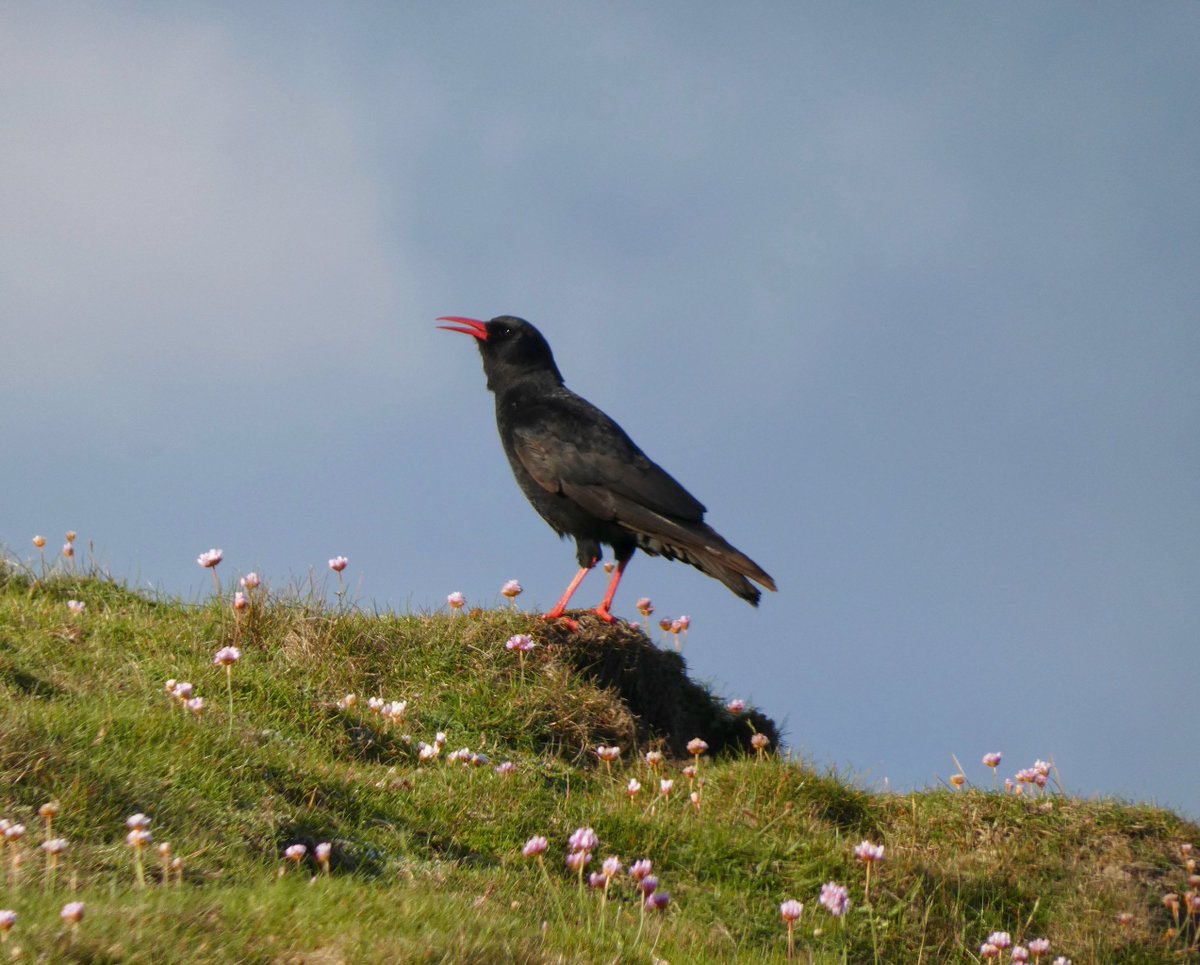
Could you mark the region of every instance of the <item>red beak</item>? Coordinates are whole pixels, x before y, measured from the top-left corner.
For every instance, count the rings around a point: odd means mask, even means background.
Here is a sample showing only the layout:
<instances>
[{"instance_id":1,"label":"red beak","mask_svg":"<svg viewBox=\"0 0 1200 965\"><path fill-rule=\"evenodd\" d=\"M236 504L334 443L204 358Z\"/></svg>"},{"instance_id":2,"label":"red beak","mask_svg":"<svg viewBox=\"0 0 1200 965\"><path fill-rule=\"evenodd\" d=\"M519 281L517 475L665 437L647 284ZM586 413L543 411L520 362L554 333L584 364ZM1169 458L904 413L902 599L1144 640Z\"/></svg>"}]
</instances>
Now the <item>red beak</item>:
<instances>
[{"instance_id":1,"label":"red beak","mask_svg":"<svg viewBox=\"0 0 1200 965\"><path fill-rule=\"evenodd\" d=\"M438 328L470 335L481 341L487 341L488 333L484 322L474 319L455 316L443 316L436 320L458 323L457 325L439 325Z\"/></svg>"}]
</instances>

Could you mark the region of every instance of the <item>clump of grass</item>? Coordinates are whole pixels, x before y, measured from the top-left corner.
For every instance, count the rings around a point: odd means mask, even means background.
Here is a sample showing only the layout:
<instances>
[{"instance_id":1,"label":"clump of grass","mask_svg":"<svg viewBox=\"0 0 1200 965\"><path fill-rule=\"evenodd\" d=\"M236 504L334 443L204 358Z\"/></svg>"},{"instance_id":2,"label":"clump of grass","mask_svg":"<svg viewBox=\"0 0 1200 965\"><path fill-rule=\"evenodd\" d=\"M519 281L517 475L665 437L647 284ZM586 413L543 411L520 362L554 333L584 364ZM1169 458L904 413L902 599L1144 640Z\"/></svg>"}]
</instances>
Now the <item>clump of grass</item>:
<instances>
[{"instance_id":1,"label":"clump of grass","mask_svg":"<svg viewBox=\"0 0 1200 965\"><path fill-rule=\"evenodd\" d=\"M775 752L779 734L767 718L723 701L688 679L682 659L626 625L603 626L583 614L576 637L512 609L432 614L373 614L311 598L279 598L253 588L253 636L226 685L238 718L181 713L182 693L163 699L163 680L211 681L213 652L227 645L229 600L216 596L196 605L143 597L102 576L0 568L0 820L36 828L45 801L62 805L49 830L71 837L70 861L48 889L17 886L21 837L7 839L11 909L20 916L8 942L29 960L310 961L785 961L790 939L797 959L814 961L972 961L992 933L1005 932L1032 951L1040 938L1074 962L1177 962L1196 955L1196 928L1184 900L1190 873L1182 844L1200 843L1200 830L1167 811L1109 801L1081 801L1042 788L1019 796L970 788L901 795L873 793ZM599 841L597 895L563 859L571 830L591 828ZM161 870L148 872L121 829L128 815L154 814ZM691 762L704 810L659 793L660 780L680 781ZM847 888L836 919L817 900L827 882ZM633 872L644 858L668 887L644 892ZM536 640L522 667L502 645L518 633ZM465 749L420 761L417 737ZM88 916L64 933L63 901L85 902ZM553 860L531 860L522 849L540 837L554 843ZM888 856L868 863L871 884L853 845L865 840ZM371 695L401 712L384 714L352 694ZM802 908L780 928L781 903L794 899ZM69 598L87 604L81 620L64 609ZM622 873L618 856L638 858Z\"/></svg>"}]
</instances>

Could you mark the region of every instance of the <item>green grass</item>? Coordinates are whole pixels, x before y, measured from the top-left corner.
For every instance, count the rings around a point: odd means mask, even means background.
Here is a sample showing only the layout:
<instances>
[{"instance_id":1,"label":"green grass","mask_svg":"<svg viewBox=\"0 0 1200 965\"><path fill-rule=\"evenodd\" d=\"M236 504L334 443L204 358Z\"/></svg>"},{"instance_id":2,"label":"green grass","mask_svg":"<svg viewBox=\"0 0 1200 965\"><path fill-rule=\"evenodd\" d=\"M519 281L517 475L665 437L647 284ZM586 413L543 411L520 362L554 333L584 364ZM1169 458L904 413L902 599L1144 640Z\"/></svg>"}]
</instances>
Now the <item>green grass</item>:
<instances>
[{"instance_id":1,"label":"green grass","mask_svg":"<svg viewBox=\"0 0 1200 965\"><path fill-rule=\"evenodd\" d=\"M800 762L744 753L752 730L779 736L764 714L731 717L718 698L688 679L682 660L628 629L589 622L574 636L508 609L457 616L343 612L303 600L263 599L237 626L227 600L196 605L148 599L99 576L44 578L12 564L0 566L0 816L27 825L17 881L5 849L2 906L19 914L5 947L27 960L97 962L783 962L787 939L777 908L786 897L806 903L797 931L800 962L972 962L990 931L1008 930L1018 942L1043 935L1076 964L1197 961L1194 921L1168 941L1171 918L1161 896L1188 889L1180 844L1200 840L1198 827L1157 808L1049 795L1032 800L977 790L874 794ZM603 910L598 892L581 893L563 863L567 836L581 825L595 827L601 842L589 870L609 855L650 859L672 904L643 920L628 879L615 880ZM124 821L135 812L150 814L155 842L145 854L150 887L136 888ZM46 884L39 807L50 799L62 805L52 830L71 842L50 890ZM665 749L676 793L650 810L654 777L636 754L652 746ZM688 801L684 745L696 735L709 741L699 811ZM311 859L279 878L287 845L333 843L332 875L321 875ZM885 845L888 854L873 874L871 907L863 903L863 870L851 850L864 837ZM853 904L845 920L835 920L815 902L821 885L831 879L849 886ZM168 678L191 681L208 706L201 718L189 716L162 686ZM211 658L236 637L243 656L233 669L233 719L228 718L224 672ZM393 728L366 707L372 695L410 701L406 721ZM166 840L183 862L183 883L161 885L156 845ZM539 643L522 670L502 643L514 632L530 632ZM438 761L420 764L415 746L442 730L449 737ZM535 833L549 837L545 874L520 849ZM623 760L609 775L590 750L598 743L621 745ZM492 759L489 766L449 765L446 752L465 746ZM63 925L57 912L69 900L84 900L87 914L76 930ZM632 803L624 789L634 775L645 787ZM86 612L71 615L66 600L84 600ZM492 768L506 759L517 766L507 777ZM336 706L347 692L359 695L352 709Z\"/></svg>"}]
</instances>

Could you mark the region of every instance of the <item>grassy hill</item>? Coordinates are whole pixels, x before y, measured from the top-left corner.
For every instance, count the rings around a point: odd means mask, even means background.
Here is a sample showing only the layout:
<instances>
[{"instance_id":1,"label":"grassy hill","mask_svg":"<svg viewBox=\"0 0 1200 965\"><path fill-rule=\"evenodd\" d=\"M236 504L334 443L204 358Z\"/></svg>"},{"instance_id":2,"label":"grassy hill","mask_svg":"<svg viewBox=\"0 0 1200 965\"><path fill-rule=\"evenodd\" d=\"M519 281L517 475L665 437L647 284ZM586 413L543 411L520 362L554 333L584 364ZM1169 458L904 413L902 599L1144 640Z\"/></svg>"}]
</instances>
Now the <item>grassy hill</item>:
<instances>
[{"instance_id":1,"label":"grassy hill","mask_svg":"<svg viewBox=\"0 0 1200 965\"><path fill-rule=\"evenodd\" d=\"M1165 810L1043 793L1018 797L993 790L986 767L962 790L875 794L774 752L780 735L761 712L737 713L687 677L684 661L626 626L605 627L586 617L574 636L512 610L422 615L370 613L260 595L239 617L224 598L199 605L149 599L101 577L47 577L7 563L0 570L0 817L27 829L0 852L1 907L18 913L0 954L28 961L333 963L340 962L783 962L788 956L780 903L793 898L805 904L795 928L797 962L974 962L990 932L1007 931L1017 943L1041 937L1075 964L1197 961L1198 914L1174 916L1162 896L1189 891L1184 844L1200 843L1200 829ZM605 889L591 889L565 866L568 837L587 826L599 837L586 874L618 855L624 868ZM646 911L627 872L631 861L648 858L669 903ZM140 887L125 819L138 812L150 816L153 839L141 852L145 885ZM872 866L869 902L854 846L865 839L885 846L885 859ZM848 888L850 909L836 918L816 901L830 880ZM190 682L205 705L197 714L164 688L167 680ZM709 744L694 781L686 777L687 743L698 736ZM513 634L530 634L538 645L523 659L503 646ZM368 706L370 696L408 704L394 721ZM165 841L178 863L167 885L157 846ZM84 919L72 926L59 913L69 901L84 902ZM242 652L227 674L213 655L231 644ZM68 842L55 864L39 846L49 836ZM593 751L598 744L620 746L620 760L606 766ZM521 851L538 834L549 840L541 862ZM770 738L772 750L760 758L749 746L754 732ZM38 809L48 801L59 805L48 832ZM313 857L317 844L331 845L327 872ZM435 757L420 759L439 731L446 737ZM642 757L652 747L667 755L656 769ZM299 862L284 857L294 843L308 848ZM675 781L669 796L658 792L662 777ZM450 760L463 747L477 759Z\"/></svg>"}]
</instances>

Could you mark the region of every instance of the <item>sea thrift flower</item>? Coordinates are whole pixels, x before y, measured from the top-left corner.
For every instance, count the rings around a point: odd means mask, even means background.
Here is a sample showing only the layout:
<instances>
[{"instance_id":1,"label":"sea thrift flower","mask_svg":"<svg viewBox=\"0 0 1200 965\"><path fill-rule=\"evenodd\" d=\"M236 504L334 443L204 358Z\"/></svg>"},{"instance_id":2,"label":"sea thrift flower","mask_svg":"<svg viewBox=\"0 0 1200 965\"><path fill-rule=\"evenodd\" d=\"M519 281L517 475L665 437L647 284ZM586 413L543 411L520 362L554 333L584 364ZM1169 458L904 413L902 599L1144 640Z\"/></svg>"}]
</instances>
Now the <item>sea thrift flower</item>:
<instances>
[{"instance_id":1,"label":"sea thrift flower","mask_svg":"<svg viewBox=\"0 0 1200 965\"><path fill-rule=\"evenodd\" d=\"M704 754L707 750L709 745L704 741L697 737L688 742L687 749L691 755L698 757Z\"/></svg>"},{"instance_id":2,"label":"sea thrift flower","mask_svg":"<svg viewBox=\"0 0 1200 965\"><path fill-rule=\"evenodd\" d=\"M510 637L505 644L505 648L512 652L517 652L523 654L532 650L536 645L530 636L526 634L517 634Z\"/></svg>"},{"instance_id":3,"label":"sea thrift flower","mask_svg":"<svg viewBox=\"0 0 1200 965\"><path fill-rule=\"evenodd\" d=\"M664 759L664 755L659 751L652 750L645 753L645 759L646 763L652 770L656 770L662 763Z\"/></svg>"},{"instance_id":4,"label":"sea thrift flower","mask_svg":"<svg viewBox=\"0 0 1200 965\"><path fill-rule=\"evenodd\" d=\"M682 771L683 776L691 782L695 780L698 770L695 764L691 764L684 767Z\"/></svg>"},{"instance_id":5,"label":"sea thrift flower","mask_svg":"<svg viewBox=\"0 0 1200 965\"><path fill-rule=\"evenodd\" d=\"M337 708L342 711L350 710L357 702L357 696L353 693L347 694L337 702Z\"/></svg>"},{"instance_id":6,"label":"sea thrift flower","mask_svg":"<svg viewBox=\"0 0 1200 965\"><path fill-rule=\"evenodd\" d=\"M516 579L505 582L501 590L502 595L509 599L514 609L516 608L516 598L523 592L523 588Z\"/></svg>"},{"instance_id":7,"label":"sea thrift flower","mask_svg":"<svg viewBox=\"0 0 1200 965\"><path fill-rule=\"evenodd\" d=\"M581 881L584 867L591 860L591 854L586 851L570 851L566 857L565 862L569 870L580 875Z\"/></svg>"},{"instance_id":8,"label":"sea thrift flower","mask_svg":"<svg viewBox=\"0 0 1200 965\"><path fill-rule=\"evenodd\" d=\"M241 653L238 647L231 646L227 646L217 651L213 660L213 665L230 667L240 659Z\"/></svg>"},{"instance_id":9,"label":"sea thrift flower","mask_svg":"<svg viewBox=\"0 0 1200 965\"><path fill-rule=\"evenodd\" d=\"M609 880L600 872L594 872L588 876L588 883L590 888L597 889L606 888Z\"/></svg>"},{"instance_id":10,"label":"sea thrift flower","mask_svg":"<svg viewBox=\"0 0 1200 965\"><path fill-rule=\"evenodd\" d=\"M1002 755L1000 752L992 752L984 755L981 762L986 766L994 770L1001 763Z\"/></svg>"},{"instance_id":11,"label":"sea thrift flower","mask_svg":"<svg viewBox=\"0 0 1200 965\"><path fill-rule=\"evenodd\" d=\"M660 794L664 797L668 797L673 789L674 783L673 779L664 779L660 779Z\"/></svg>"},{"instance_id":12,"label":"sea thrift flower","mask_svg":"<svg viewBox=\"0 0 1200 965\"><path fill-rule=\"evenodd\" d=\"M1028 942L1028 951L1034 956L1035 962L1039 961L1041 956L1046 954L1050 951L1051 944L1049 940L1045 938L1038 938Z\"/></svg>"},{"instance_id":13,"label":"sea thrift flower","mask_svg":"<svg viewBox=\"0 0 1200 965\"><path fill-rule=\"evenodd\" d=\"M847 889L843 886L831 881L821 886L819 901L834 917L840 917L845 914L850 904Z\"/></svg>"},{"instance_id":14,"label":"sea thrift flower","mask_svg":"<svg viewBox=\"0 0 1200 965\"><path fill-rule=\"evenodd\" d=\"M638 888L644 896L648 896L657 890L659 882L657 877L651 874L646 874L637 879Z\"/></svg>"},{"instance_id":15,"label":"sea thrift flower","mask_svg":"<svg viewBox=\"0 0 1200 965\"><path fill-rule=\"evenodd\" d=\"M1009 932L992 932L987 939L987 943L991 944L1001 950L1010 947L1012 943Z\"/></svg>"},{"instance_id":16,"label":"sea thrift flower","mask_svg":"<svg viewBox=\"0 0 1200 965\"><path fill-rule=\"evenodd\" d=\"M985 960L989 960L998 958L1000 954L1000 949L995 945L989 942L986 942L980 945L980 957Z\"/></svg>"},{"instance_id":17,"label":"sea thrift flower","mask_svg":"<svg viewBox=\"0 0 1200 965\"><path fill-rule=\"evenodd\" d=\"M448 595L447 602L453 612L457 612L461 610L465 604L465 596L460 592L456 591Z\"/></svg>"},{"instance_id":18,"label":"sea thrift flower","mask_svg":"<svg viewBox=\"0 0 1200 965\"><path fill-rule=\"evenodd\" d=\"M781 919L787 924L788 944L788 950L787 955L789 960L794 957L794 939L793 930L795 921L799 919L803 912L803 905L799 902L789 899L780 904Z\"/></svg>"},{"instance_id":19,"label":"sea thrift flower","mask_svg":"<svg viewBox=\"0 0 1200 965\"><path fill-rule=\"evenodd\" d=\"M132 815L126 819L126 826L131 830L144 830L150 827L151 821L149 817L144 814L139 812Z\"/></svg>"},{"instance_id":20,"label":"sea thrift flower","mask_svg":"<svg viewBox=\"0 0 1200 965\"><path fill-rule=\"evenodd\" d=\"M593 750L597 757L607 765L619 760L621 751L619 746L609 746L599 745Z\"/></svg>"},{"instance_id":21,"label":"sea thrift flower","mask_svg":"<svg viewBox=\"0 0 1200 965\"><path fill-rule=\"evenodd\" d=\"M213 659L214 665L222 666L226 669L229 718L228 732L231 737L234 717L233 710L232 675L232 667L240 659L241 653L237 647L229 646L219 649Z\"/></svg>"},{"instance_id":22,"label":"sea thrift flower","mask_svg":"<svg viewBox=\"0 0 1200 965\"><path fill-rule=\"evenodd\" d=\"M632 864L629 869L629 875L635 881L639 882L652 872L652 862L648 859L639 859Z\"/></svg>"},{"instance_id":23,"label":"sea thrift flower","mask_svg":"<svg viewBox=\"0 0 1200 965\"><path fill-rule=\"evenodd\" d=\"M726 707L729 713L736 716L744 712L746 705L745 701L740 699L735 698L727 702Z\"/></svg>"},{"instance_id":24,"label":"sea thrift flower","mask_svg":"<svg viewBox=\"0 0 1200 965\"><path fill-rule=\"evenodd\" d=\"M32 541L34 546L40 550L44 548L47 542L45 537L40 535L35 535Z\"/></svg>"},{"instance_id":25,"label":"sea thrift flower","mask_svg":"<svg viewBox=\"0 0 1200 965\"><path fill-rule=\"evenodd\" d=\"M84 916L85 906L83 902L77 901L65 904L61 910L60 917L75 929Z\"/></svg>"},{"instance_id":26,"label":"sea thrift flower","mask_svg":"<svg viewBox=\"0 0 1200 965\"><path fill-rule=\"evenodd\" d=\"M322 842L317 845L314 850L314 855L319 864L327 876L331 873L330 864L332 848L331 842Z\"/></svg>"},{"instance_id":27,"label":"sea thrift flower","mask_svg":"<svg viewBox=\"0 0 1200 965\"><path fill-rule=\"evenodd\" d=\"M494 768L495 772L503 776L507 776L515 772L516 768L515 764L509 760L501 763Z\"/></svg>"},{"instance_id":28,"label":"sea thrift flower","mask_svg":"<svg viewBox=\"0 0 1200 965\"><path fill-rule=\"evenodd\" d=\"M755 750L759 761L764 757L766 751L770 745L770 739L766 734L760 733L756 733L751 736L750 743Z\"/></svg>"},{"instance_id":29,"label":"sea thrift flower","mask_svg":"<svg viewBox=\"0 0 1200 965\"><path fill-rule=\"evenodd\" d=\"M654 611L654 607L650 598L646 597L642 597L637 600L635 606L639 613L648 621Z\"/></svg>"},{"instance_id":30,"label":"sea thrift flower","mask_svg":"<svg viewBox=\"0 0 1200 965\"><path fill-rule=\"evenodd\" d=\"M884 860L884 845L876 845L864 839L860 844L854 848L854 854L858 859L866 864L866 875L864 893L864 901L869 903L870 899L869 894L870 890L871 868L874 863Z\"/></svg>"},{"instance_id":31,"label":"sea thrift flower","mask_svg":"<svg viewBox=\"0 0 1200 965\"><path fill-rule=\"evenodd\" d=\"M1026 948L1020 945L1016 945L1012 949L1010 954L1012 963L1024 963L1028 962L1029 952Z\"/></svg>"},{"instance_id":32,"label":"sea thrift flower","mask_svg":"<svg viewBox=\"0 0 1200 965\"><path fill-rule=\"evenodd\" d=\"M72 544L68 542L62 546L62 555L71 560L74 556L74 549Z\"/></svg>"},{"instance_id":33,"label":"sea thrift flower","mask_svg":"<svg viewBox=\"0 0 1200 965\"><path fill-rule=\"evenodd\" d=\"M619 857L611 856L604 860L602 864L602 872L606 880L614 877L620 874L622 867Z\"/></svg>"},{"instance_id":34,"label":"sea thrift flower","mask_svg":"<svg viewBox=\"0 0 1200 965\"><path fill-rule=\"evenodd\" d=\"M532 857L540 855L547 850L549 843L547 838L543 836L532 836L526 843L523 848L523 855L526 857Z\"/></svg>"},{"instance_id":35,"label":"sea thrift flower","mask_svg":"<svg viewBox=\"0 0 1200 965\"><path fill-rule=\"evenodd\" d=\"M251 572L242 577L240 581L241 586L248 591L252 591L260 586L261 582L259 575L255 572Z\"/></svg>"},{"instance_id":36,"label":"sea thrift flower","mask_svg":"<svg viewBox=\"0 0 1200 965\"><path fill-rule=\"evenodd\" d=\"M307 853L307 848L305 844L298 843L288 846L283 853L285 858L298 864L303 860Z\"/></svg>"},{"instance_id":37,"label":"sea thrift flower","mask_svg":"<svg viewBox=\"0 0 1200 965\"><path fill-rule=\"evenodd\" d=\"M68 608L74 615L82 614L86 608L86 604L82 601L72 599L67 601Z\"/></svg>"},{"instance_id":38,"label":"sea thrift flower","mask_svg":"<svg viewBox=\"0 0 1200 965\"><path fill-rule=\"evenodd\" d=\"M66 839L60 838L55 838L44 841L40 846L48 855L53 856L59 855L66 851L68 847L68 843Z\"/></svg>"},{"instance_id":39,"label":"sea thrift flower","mask_svg":"<svg viewBox=\"0 0 1200 965\"><path fill-rule=\"evenodd\" d=\"M249 605L249 599L245 593L241 591L237 591L234 596L233 605L235 612L240 613L246 610Z\"/></svg>"},{"instance_id":40,"label":"sea thrift flower","mask_svg":"<svg viewBox=\"0 0 1200 965\"><path fill-rule=\"evenodd\" d=\"M1064 956L1058 956L1051 965L1072 965L1072 961Z\"/></svg>"},{"instance_id":41,"label":"sea thrift flower","mask_svg":"<svg viewBox=\"0 0 1200 965\"><path fill-rule=\"evenodd\" d=\"M203 697L193 697L185 702L184 707L190 713L195 716L200 716L204 712L206 705Z\"/></svg>"},{"instance_id":42,"label":"sea thrift flower","mask_svg":"<svg viewBox=\"0 0 1200 965\"><path fill-rule=\"evenodd\" d=\"M594 850L598 845L598 838L594 830L590 827L580 827L570 836L568 844L571 850L589 852Z\"/></svg>"},{"instance_id":43,"label":"sea thrift flower","mask_svg":"<svg viewBox=\"0 0 1200 965\"><path fill-rule=\"evenodd\" d=\"M440 752L441 745L436 744L427 744L423 741L418 743L418 757L420 761L427 762L435 759Z\"/></svg>"},{"instance_id":44,"label":"sea thrift flower","mask_svg":"<svg viewBox=\"0 0 1200 965\"><path fill-rule=\"evenodd\" d=\"M636 778L631 778L628 783L626 788L626 792L631 801L641 790L642 786Z\"/></svg>"},{"instance_id":45,"label":"sea thrift flower","mask_svg":"<svg viewBox=\"0 0 1200 965\"><path fill-rule=\"evenodd\" d=\"M8 933L15 925L17 918L17 913L10 909L0 910L0 937L6 942L8 939Z\"/></svg>"},{"instance_id":46,"label":"sea thrift flower","mask_svg":"<svg viewBox=\"0 0 1200 965\"><path fill-rule=\"evenodd\" d=\"M198 565L205 568L214 568L223 560L223 551L215 548L200 554L197 560Z\"/></svg>"},{"instance_id":47,"label":"sea thrift flower","mask_svg":"<svg viewBox=\"0 0 1200 965\"><path fill-rule=\"evenodd\" d=\"M647 897L645 903L646 907L654 911L663 912L668 907L670 900L670 895L665 892L656 891Z\"/></svg>"},{"instance_id":48,"label":"sea thrift flower","mask_svg":"<svg viewBox=\"0 0 1200 965\"><path fill-rule=\"evenodd\" d=\"M45 827L45 833L48 838L50 836L54 817L58 815L61 809L60 805L55 801L44 802L39 808L38 811L39 816L43 819Z\"/></svg>"},{"instance_id":49,"label":"sea thrift flower","mask_svg":"<svg viewBox=\"0 0 1200 965\"><path fill-rule=\"evenodd\" d=\"M960 789L966 784L966 776L960 772L950 776L949 783L956 789Z\"/></svg>"},{"instance_id":50,"label":"sea thrift flower","mask_svg":"<svg viewBox=\"0 0 1200 965\"><path fill-rule=\"evenodd\" d=\"M328 563L330 569L340 574L348 565L348 559L342 555L329 560Z\"/></svg>"}]
</instances>

